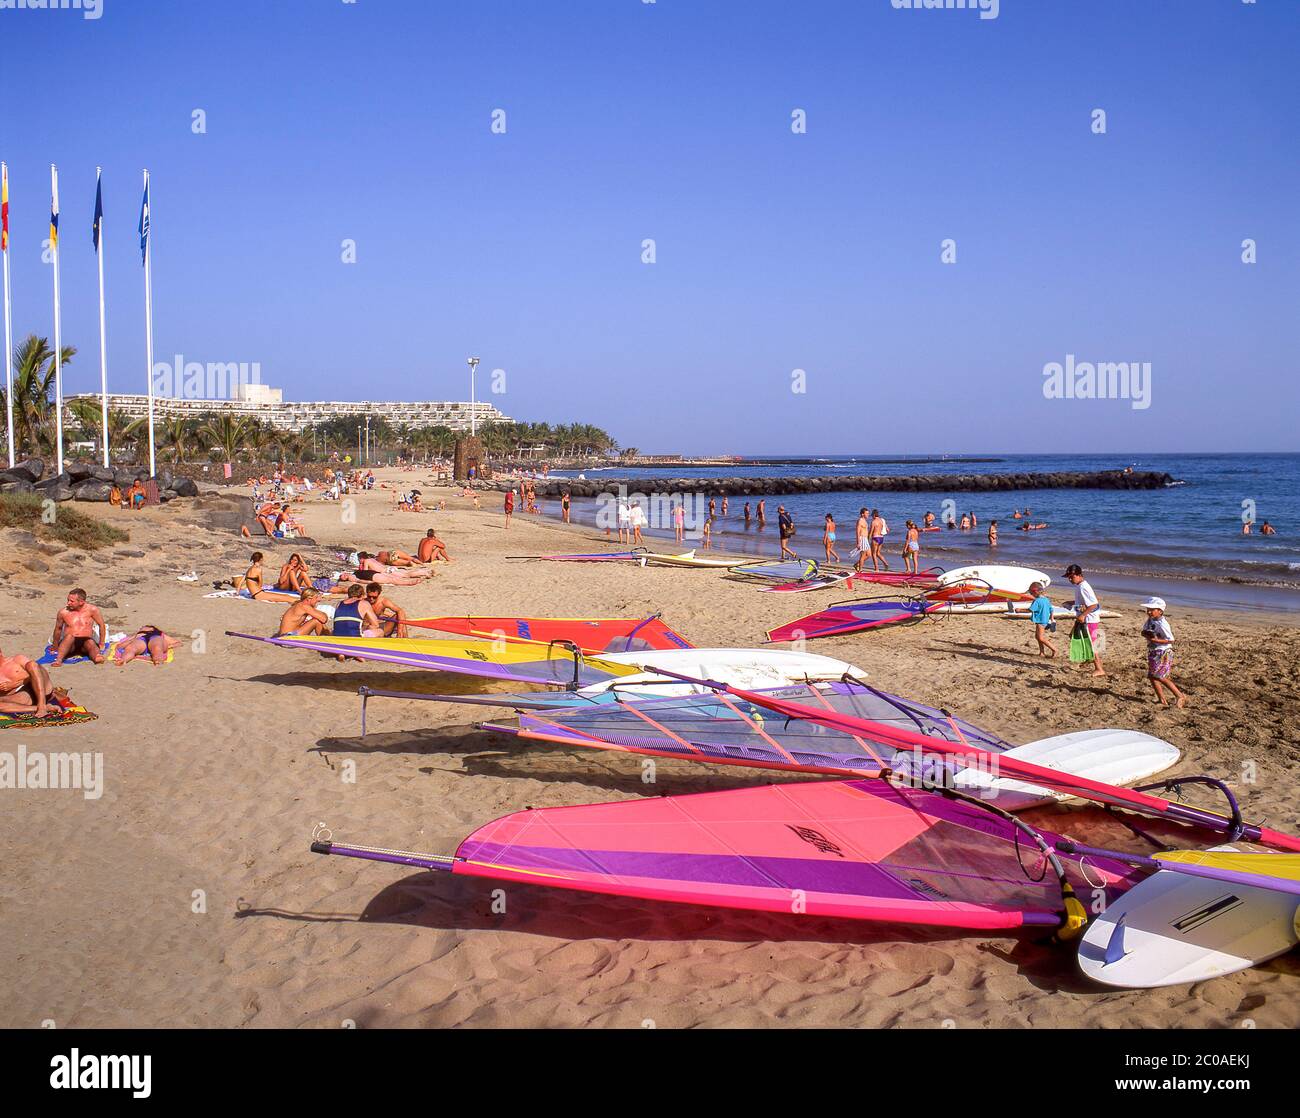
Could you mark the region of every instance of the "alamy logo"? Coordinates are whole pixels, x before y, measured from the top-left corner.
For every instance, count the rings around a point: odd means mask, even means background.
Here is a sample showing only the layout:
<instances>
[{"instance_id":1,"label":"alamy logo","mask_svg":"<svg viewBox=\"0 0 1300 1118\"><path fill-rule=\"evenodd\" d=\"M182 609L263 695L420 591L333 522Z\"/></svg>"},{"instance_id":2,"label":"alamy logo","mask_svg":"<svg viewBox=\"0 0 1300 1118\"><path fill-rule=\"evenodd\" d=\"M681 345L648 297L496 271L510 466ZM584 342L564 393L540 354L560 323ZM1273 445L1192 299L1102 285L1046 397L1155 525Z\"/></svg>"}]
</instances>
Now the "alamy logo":
<instances>
[{"instance_id":1,"label":"alamy logo","mask_svg":"<svg viewBox=\"0 0 1300 1118\"><path fill-rule=\"evenodd\" d=\"M70 1054L56 1056L51 1059L50 1086L55 1089L130 1089L134 1098L148 1098L151 1094L151 1056L110 1056L82 1055L79 1049L72 1048Z\"/></svg>"},{"instance_id":2,"label":"alamy logo","mask_svg":"<svg viewBox=\"0 0 1300 1118\"><path fill-rule=\"evenodd\" d=\"M103 753L50 753L30 752L21 744L16 753L0 752L0 790L80 790L86 800L97 800L103 795Z\"/></svg>"},{"instance_id":3,"label":"alamy logo","mask_svg":"<svg viewBox=\"0 0 1300 1118\"><path fill-rule=\"evenodd\" d=\"M81 11L85 20L96 20L102 17L103 11L103 0L0 0L0 11L11 10L54 11Z\"/></svg>"},{"instance_id":4,"label":"alamy logo","mask_svg":"<svg viewBox=\"0 0 1300 1118\"><path fill-rule=\"evenodd\" d=\"M1046 399L1079 399L1130 400L1133 410L1145 410L1151 406L1151 383L1152 367L1150 362L1076 362L1074 354L1067 354L1064 364L1053 362L1043 366L1043 394Z\"/></svg>"},{"instance_id":5,"label":"alamy logo","mask_svg":"<svg viewBox=\"0 0 1300 1118\"><path fill-rule=\"evenodd\" d=\"M260 362L207 362L187 361L182 354L176 354L173 362L159 361L153 365L153 391L156 396L193 400L226 400L235 399L240 388L261 383Z\"/></svg>"},{"instance_id":6,"label":"alamy logo","mask_svg":"<svg viewBox=\"0 0 1300 1118\"><path fill-rule=\"evenodd\" d=\"M980 20L990 20L998 18L1000 7L1000 0L890 0L892 7L896 10L978 10Z\"/></svg>"}]
</instances>

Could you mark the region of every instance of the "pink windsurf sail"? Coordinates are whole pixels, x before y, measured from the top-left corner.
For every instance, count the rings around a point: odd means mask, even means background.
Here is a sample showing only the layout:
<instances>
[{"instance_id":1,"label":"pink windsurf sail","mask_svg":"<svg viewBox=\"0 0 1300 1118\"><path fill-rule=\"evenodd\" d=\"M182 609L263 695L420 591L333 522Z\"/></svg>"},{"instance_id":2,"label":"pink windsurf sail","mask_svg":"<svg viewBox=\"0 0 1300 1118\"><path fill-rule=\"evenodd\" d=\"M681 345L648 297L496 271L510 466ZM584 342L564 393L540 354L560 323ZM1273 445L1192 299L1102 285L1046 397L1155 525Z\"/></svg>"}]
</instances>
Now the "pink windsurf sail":
<instances>
[{"instance_id":1,"label":"pink windsurf sail","mask_svg":"<svg viewBox=\"0 0 1300 1118\"><path fill-rule=\"evenodd\" d=\"M464 839L451 857L323 841L313 842L312 851L449 871L458 874L602 894L770 912L979 929L1062 926L1069 892L1113 898L1148 874L1121 862L1091 856L1084 865L1070 856L1045 853L1025 833L1051 844L1061 838L931 791L865 780L768 786L694 795L521 811L491 822Z\"/></svg>"},{"instance_id":2,"label":"pink windsurf sail","mask_svg":"<svg viewBox=\"0 0 1300 1118\"><path fill-rule=\"evenodd\" d=\"M767 640L774 643L836 636L883 627L919 621L929 614L943 608L945 603L939 602L896 600L877 600L838 604L767 631Z\"/></svg>"},{"instance_id":3,"label":"pink windsurf sail","mask_svg":"<svg viewBox=\"0 0 1300 1118\"><path fill-rule=\"evenodd\" d=\"M555 618L482 616L411 618L406 621L408 625L440 632L491 639L499 635L505 639L543 643L568 642L583 651L592 654L690 648L694 646L671 628L657 614L646 618Z\"/></svg>"}]
</instances>

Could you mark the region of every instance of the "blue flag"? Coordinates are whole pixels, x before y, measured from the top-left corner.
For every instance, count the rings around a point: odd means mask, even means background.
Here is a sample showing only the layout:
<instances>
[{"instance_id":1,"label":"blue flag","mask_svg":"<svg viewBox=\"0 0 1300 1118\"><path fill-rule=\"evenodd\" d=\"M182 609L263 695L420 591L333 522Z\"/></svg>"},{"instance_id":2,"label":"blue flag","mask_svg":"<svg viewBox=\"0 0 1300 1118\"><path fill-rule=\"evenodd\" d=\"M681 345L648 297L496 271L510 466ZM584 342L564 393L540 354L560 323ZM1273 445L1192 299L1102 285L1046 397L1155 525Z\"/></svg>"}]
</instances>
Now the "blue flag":
<instances>
[{"instance_id":1,"label":"blue flag","mask_svg":"<svg viewBox=\"0 0 1300 1118\"><path fill-rule=\"evenodd\" d=\"M150 203L149 184L146 178L139 225L140 242L142 257L142 262L147 262L149 233L150 229Z\"/></svg>"},{"instance_id":2,"label":"blue flag","mask_svg":"<svg viewBox=\"0 0 1300 1118\"><path fill-rule=\"evenodd\" d=\"M103 216L102 187L101 176L97 175L97 182L95 206L92 231L92 239L95 250L98 252L100 246L101 228Z\"/></svg>"}]
</instances>

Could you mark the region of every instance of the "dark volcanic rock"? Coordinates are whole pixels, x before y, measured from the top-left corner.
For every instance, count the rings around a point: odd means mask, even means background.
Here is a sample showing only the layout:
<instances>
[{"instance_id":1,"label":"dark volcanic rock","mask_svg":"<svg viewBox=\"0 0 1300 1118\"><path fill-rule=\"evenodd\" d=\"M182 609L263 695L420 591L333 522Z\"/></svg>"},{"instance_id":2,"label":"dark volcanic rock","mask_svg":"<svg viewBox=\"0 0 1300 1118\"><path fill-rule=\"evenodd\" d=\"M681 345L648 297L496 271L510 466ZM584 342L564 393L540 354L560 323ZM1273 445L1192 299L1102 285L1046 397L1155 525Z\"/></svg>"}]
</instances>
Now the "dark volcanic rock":
<instances>
[{"instance_id":1,"label":"dark volcanic rock","mask_svg":"<svg viewBox=\"0 0 1300 1118\"><path fill-rule=\"evenodd\" d=\"M38 458L33 458L17 464L7 472L23 477L34 483L40 481L44 474L45 468L45 462Z\"/></svg>"},{"instance_id":2,"label":"dark volcanic rock","mask_svg":"<svg viewBox=\"0 0 1300 1118\"><path fill-rule=\"evenodd\" d=\"M177 496L186 497L195 497L199 496L199 490L197 485L191 478L175 478L172 487Z\"/></svg>"},{"instance_id":3,"label":"dark volcanic rock","mask_svg":"<svg viewBox=\"0 0 1300 1118\"><path fill-rule=\"evenodd\" d=\"M109 501L111 485L107 482L91 478L81 482L73 487L72 492L73 499L78 501L105 502Z\"/></svg>"}]
</instances>

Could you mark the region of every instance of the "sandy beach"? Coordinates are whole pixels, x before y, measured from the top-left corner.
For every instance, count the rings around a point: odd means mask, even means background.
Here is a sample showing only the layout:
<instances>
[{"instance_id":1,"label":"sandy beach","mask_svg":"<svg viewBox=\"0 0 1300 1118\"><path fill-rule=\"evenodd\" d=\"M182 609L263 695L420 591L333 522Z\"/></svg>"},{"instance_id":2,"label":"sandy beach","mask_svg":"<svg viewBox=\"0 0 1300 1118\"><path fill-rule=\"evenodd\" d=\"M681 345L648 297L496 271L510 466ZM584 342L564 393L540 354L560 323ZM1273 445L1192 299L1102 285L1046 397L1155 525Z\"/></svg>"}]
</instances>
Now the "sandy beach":
<instances>
[{"instance_id":1,"label":"sandy beach","mask_svg":"<svg viewBox=\"0 0 1300 1118\"><path fill-rule=\"evenodd\" d=\"M0 648L38 655L69 587L84 586L115 632L150 622L187 641L168 666L62 666L56 680L99 718L85 725L3 735L2 748L103 753L104 795L91 801L75 790L6 790L0 821L0 1027L88 1027L570 1027L828 1026L835 1027L1300 1027L1300 954L1197 986L1141 991L1100 990L1079 975L1072 952L1025 935L975 934L684 907L471 880L310 854L312 828L323 821L337 838L447 854L472 829L514 809L715 790L801 778L660 760L656 785L641 783L641 758L520 742L475 730L475 708L391 700L371 703L368 737L359 738L359 684L432 692L486 688L472 679L332 661L225 636L227 630L272 634L282 606L205 596L214 581L241 573L253 548L266 551L268 568L301 549L318 575L331 548L414 547L426 528L436 526L455 558L423 586L390 592L413 615L662 616L698 646L753 646L768 628L836 597L767 595L710 571L510 561L506 555L601 549L598 533L517 515L507 532L495 494L482 507L411 472L376 471L388 487L420 485L430 506L445 498L447 512L398 513L389 487L355 497L355 523L341 506L313 500L299 507L315 546L243 538L213 521L224 500L208 496L134 514L84 506L130 531L130 542L90 554L5 541ZM876 686L937 706L1018 742L1083 728L1119 726L1155 733L1184 751L1178 771L1230 780L1250 820L1297 828L1300 630L1251 616L1170 607L1189 710L1156 707L1143 677L1142 613L1131 599L1105 601L1123 615L1108 624L1110 679L1095 680L1032 656L1027 626L994 618L963 618L821 641L810 649L857 663ZM1032 818L1061 832L1105 826L1094 808L1051 808ZM496 888L504 889L505 913L493 911Z\"/></svg>"}]
</instances>

